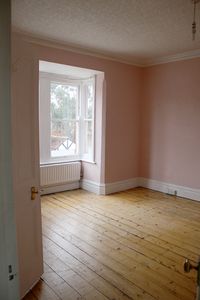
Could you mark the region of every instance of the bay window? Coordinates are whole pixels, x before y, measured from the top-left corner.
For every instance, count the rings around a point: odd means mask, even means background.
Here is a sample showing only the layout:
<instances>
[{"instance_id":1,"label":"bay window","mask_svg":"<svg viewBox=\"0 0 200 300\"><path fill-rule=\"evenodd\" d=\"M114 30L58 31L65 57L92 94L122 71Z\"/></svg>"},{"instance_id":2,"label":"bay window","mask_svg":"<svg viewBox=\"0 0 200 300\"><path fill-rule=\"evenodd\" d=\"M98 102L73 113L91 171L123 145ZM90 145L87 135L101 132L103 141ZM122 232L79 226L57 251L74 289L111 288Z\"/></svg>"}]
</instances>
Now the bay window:
<instances>
[{"instance_id":1,"label":"bay window","mask_svg":"<svg viewBox=\"0 0 200 300\"><path fill-rule=\"evenodd\" d=\"M69 79L62 75L40 72L39 118L40 120L40 158L41 164L64 162L72 160L83 160L94 161L94 123L95 101L95 76L93 76L88 79Z\"/></svg>"}]
</instances>

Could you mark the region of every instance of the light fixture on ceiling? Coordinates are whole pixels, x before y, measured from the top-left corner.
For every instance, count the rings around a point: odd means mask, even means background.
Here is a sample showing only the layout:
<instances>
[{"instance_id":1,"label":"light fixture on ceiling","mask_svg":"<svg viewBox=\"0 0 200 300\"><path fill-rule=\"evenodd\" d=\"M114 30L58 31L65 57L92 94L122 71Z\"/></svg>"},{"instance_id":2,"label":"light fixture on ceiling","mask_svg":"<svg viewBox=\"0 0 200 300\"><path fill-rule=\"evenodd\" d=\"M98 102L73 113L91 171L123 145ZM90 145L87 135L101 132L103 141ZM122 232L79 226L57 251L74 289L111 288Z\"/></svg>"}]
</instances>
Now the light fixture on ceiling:
<instances>
[{"instance_id":1,"label":"light fixture on ceiling","mask_svg":"<svg viewBox=\"0 0 200 300\"><path fill-rule=\"evenodd\" d=\"M192 1L194 8L193 17L192 30L192 34L193 40L195 40L196 28L196 5L199 1L200 3L200 0L192 0Z\"/></svg>"}]
</instances>

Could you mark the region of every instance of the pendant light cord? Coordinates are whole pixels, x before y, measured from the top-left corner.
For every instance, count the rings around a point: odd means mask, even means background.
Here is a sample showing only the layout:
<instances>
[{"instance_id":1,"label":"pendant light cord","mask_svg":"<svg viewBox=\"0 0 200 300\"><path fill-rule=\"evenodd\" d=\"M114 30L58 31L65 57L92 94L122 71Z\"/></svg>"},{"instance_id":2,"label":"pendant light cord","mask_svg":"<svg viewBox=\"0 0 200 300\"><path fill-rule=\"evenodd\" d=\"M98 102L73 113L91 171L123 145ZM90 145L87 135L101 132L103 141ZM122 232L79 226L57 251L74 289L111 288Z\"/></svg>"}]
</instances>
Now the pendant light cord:
<instances>
[{"instance_id":1,"label":"pendant light cord","mask_svg":"<svg viewBox=\"0 0 200 300\"><path fill-rule=\"evenodd\" d=\"M196 0L194 0L194 6L193 19L192 28L192 32L193 40L195 40L196 28Z\"/></svg>"}]
</instances>

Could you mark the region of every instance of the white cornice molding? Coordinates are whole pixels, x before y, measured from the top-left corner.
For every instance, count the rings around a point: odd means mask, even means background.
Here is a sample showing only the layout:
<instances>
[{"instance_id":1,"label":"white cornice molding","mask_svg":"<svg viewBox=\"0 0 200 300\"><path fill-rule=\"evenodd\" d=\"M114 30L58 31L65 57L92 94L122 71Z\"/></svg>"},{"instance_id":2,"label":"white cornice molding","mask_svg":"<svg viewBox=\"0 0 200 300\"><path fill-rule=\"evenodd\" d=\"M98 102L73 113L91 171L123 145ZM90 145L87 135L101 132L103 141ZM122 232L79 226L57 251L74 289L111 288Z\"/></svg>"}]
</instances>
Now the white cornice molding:
<instances>
[{"instance_id":1,"label":"white cornice molding","mask_svg":"<svg viewBox=\"0 0 200 300\"><path fill-rule=\"evenodd\" d=\"M145 67L153 66L155 65L164 64L172 62L187 60L196 58L200 57L200 49L196 49L198 50L194 50L181 53L168 56L154 59L150 60L147 60L144 64Z\"/></svg>"},{"instance_id":2,"label":"white cornice molding","mask_svg":"<svg viewBox=\"0 0 200 300\"><path fill-rule=\"evenodd\" d=\"M109 56L105 54L93 51L90 50L86 48L76 47L68 44L62 43L52 39L45 39L40 36L38 36L24 32L21 31L15 28L12 28L13 35L14 34L20 36L22 39L27 41L28 42L42 46L63 50L79 54L86 55L98 58L112 61L130 65L137 67L143 67L143 68L152 66L157 65L164 64L172 62L187 60L196 58L200 57L200 49L193 50L180 53L164 57L154 58L156 59L151 59L137 60L137 59L130 61L127 60L119 57L119 58L111 56Z\"/></svg>"},{"instance_id":3,"label":"white cornice molding","mask_svg":"<svg viewBox=\"0 0 200 300\"><path fill-rule=\"evenodd\" d=\"M138 67L143 67L145 66L141 63L135 60L136 61L127 61L126 59L113 57L114 56L109 56L105 54L93 51L90 50L86 48L76 47L68 44L62 43L52 39L45 39L41 37L34 35L26 33L25 33L14 28L12 28L12 33L19 36L24 40L30 43L32 43L41 46L63 50L79 54L86 55L102 59L121 63L131 65Z\"/></svg>"}]
</instances>

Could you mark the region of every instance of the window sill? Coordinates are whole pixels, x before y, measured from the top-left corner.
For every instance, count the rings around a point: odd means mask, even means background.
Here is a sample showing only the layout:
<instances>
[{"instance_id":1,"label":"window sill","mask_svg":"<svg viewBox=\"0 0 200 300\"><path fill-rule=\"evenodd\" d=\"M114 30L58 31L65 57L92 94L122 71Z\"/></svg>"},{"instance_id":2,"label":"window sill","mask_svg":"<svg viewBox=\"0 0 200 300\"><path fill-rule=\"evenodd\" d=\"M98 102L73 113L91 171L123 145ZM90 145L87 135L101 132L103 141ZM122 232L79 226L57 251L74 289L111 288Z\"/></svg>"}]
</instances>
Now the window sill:
<instances>
[{"instance_id":1,"label":"window sill","mask_svg":"<svg viewBox=\"0 0 200 300\"><path fill-rule=\"evenodd\" d=\"M97 162L88 160L84 159L81 159L80 161L85 163L96 164L96 163Z\"/></svg>"},{"instance_id":2,"label":"window sill","mask_svg":"<svg viewBox=\"0 0 200 300\"><path fill-rule=\"evenodd\" d=\"M87 159L83 159L77 158L79 159L74 159L65 161L61 161L47 162L40 163L40 166L55 165L59 165L71 163L76 162L82 162L92 164L96 164L96 162L95 161L85 160Z\"/></svg>"},{"instance_id":3,"label":"window sill","mask_svg":"<svg viewBox=\"0 0 200 300\"><path fill-rule=\"evenodd\" d=\"M72 159L74 160L60 161L46 162L40 163L40 166L55 165L59 165L71 163L76 162L81 162L81 160L79 159Z\"/></svg>"}]
</instances>

